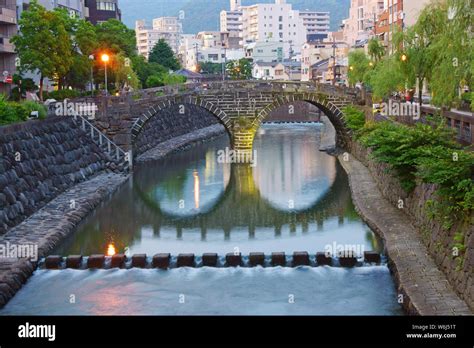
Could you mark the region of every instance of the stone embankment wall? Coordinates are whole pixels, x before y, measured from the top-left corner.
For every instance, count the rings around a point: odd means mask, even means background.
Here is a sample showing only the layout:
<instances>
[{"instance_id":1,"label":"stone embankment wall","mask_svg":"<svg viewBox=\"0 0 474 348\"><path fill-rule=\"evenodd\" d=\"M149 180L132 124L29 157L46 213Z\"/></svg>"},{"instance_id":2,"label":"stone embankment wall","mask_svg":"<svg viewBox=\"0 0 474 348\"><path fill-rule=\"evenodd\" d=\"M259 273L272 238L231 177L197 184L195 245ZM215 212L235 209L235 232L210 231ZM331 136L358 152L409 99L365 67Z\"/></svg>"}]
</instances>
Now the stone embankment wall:
<instances>
[{"instance_id":1,"label":"stone embankment wall","mask_svg":"<svg viewBox=\"0 0 474 348\"><path fill-rule=\"evenodd\" d=\"M107 168L109 163L105 154L71 118L52 117L42 121L36 120L14 125L0 127L0 235L19 223L64 191L78 183L86 180Z\"/></svg>"},{"instance_id":2,"label":"stone embankment wall","mask_svg":"<svg viewBox=\"0 0 474 348\"><path fill-rule=\"evenodd\" d=\"M188 104L181 105L173 105L166 109L162 110L155 116L150 119L145 125L136 140L134 147L134 156L136 157L164 142L169 140L219 123L218 118L213 115L208 111L200 107Z\"/></svg>"},{"instance_id":3,"label":"stone embankment wall","mask_svg":"<svg viewBox=\"0 0 474 348\"><path fill-rule=\"evenodd\" d=\"M421 184L417 185L413 192L407 194L400 185L397 178L391 175L387 164L375 162L369 158L370 151L357 143L351 143L351 153L369 169L384 197L397 207L399 200L403 200L403 211L410 216L413 223L420 232L422 239L439 269L445 274L450 284L462 299L474 310L474 217L472 216L464 221L458 221L448 230L443 229L442 223L434 219L430 219L426 209L427 201L436 199L435 185ZM453 248L457 242L454 239L456 234L462 236L461 244L465 246L465 250L459 250L459 257L453 256Z\"/></svg>"}]
</instances>

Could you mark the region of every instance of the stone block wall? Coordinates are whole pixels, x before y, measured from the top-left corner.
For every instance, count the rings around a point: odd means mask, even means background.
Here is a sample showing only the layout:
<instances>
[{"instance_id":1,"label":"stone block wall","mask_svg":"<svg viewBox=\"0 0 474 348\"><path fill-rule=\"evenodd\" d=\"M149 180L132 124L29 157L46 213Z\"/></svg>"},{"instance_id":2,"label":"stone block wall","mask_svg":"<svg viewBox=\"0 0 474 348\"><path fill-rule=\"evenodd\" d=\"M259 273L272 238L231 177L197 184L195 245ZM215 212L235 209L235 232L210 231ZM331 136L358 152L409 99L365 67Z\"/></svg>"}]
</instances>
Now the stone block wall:
<instances>
[{"instance_id":1,"label":"stone block wall","mask_svg":"<svg viewBox=\"0 0 474 348\"><path fill-rule=\"evenodd\" d=\"M438 267L447 277L451 285L461 298L465 300L469 307L474 311L474 217L472 216L465 221L458 221L448 230L443 229L442 224L435 219L430 219L426 211L426 201L436 199L435 185L421 183L408 195L400 185L398 179L390 173L388 164L379 163L369 158L370 151L354 141L351 145L351 151L354 156L368 167L384 197L397 207L399 199L403 200L403 211L410 216L416 228L420 231L421 237ZM456 234L464 235L462 244L466 247L466 251L460 252L461 258L457 260L453 255L453 247L456 243L454 239Z\"/></svg>"},{"instance_id":2,"label":"stone block wall","mask_svg":"<svg viewBox=\"0 0 474 348\"><path fill-rule=\"evenodd\" d=\"M80 127L75 125L71 118L52 117L42 121L36 120L14 125L0 127L0 235L19 223L64 191L79 182L86 180L95 174L107 168L108 160L106 156L101 150Z\"/></svg>"},{"instance_id":3,"label":"stone block wall","mask_svg":"<svg viewBox=\"0 0 474 348\"><path fill-rule=\"evenodd\" d=\"M182 104L182 110L180 105L173 105L166 109L160 111L157 115L152 117L144 126L137 138L134 145L134 156L138 156L143 153L161 143L170 139L219 123L218 118L206 110L198 106L190 104Z\"/></svg>"}]
</instances>

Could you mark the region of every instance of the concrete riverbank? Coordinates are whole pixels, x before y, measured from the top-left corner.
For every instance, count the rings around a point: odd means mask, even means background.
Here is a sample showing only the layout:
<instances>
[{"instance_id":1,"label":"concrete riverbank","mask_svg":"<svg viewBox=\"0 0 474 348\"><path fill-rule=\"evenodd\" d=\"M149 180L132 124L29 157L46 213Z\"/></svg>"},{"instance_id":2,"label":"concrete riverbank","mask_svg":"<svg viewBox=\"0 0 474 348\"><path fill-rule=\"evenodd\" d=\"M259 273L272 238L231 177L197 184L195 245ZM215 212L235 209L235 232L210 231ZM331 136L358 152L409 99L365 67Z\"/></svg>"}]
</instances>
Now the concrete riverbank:
<instances>
[{"instance_id":1,"label":"concrete riverbank","mask_svg":"<svg viewBox=\"0 0 474 348\"><path fill-rule=\"evenodd\" d=\"M187 147L192 144L204 141L208 141L227 132L222 124L216 124L176 137L161 143L137 157L135 162L140 163L161 159L174 152Z\"/></svg>"},{"instance_id":2,"label":"concrete riverbank","mask_svg":"<svg viewBox=\"0 0 474 348\"><path fill-rule=\"evenodd\" d=\"M417 315L473 315L467 305L455 292L444 274L440 271L431 257L418 232L413 226L409 217L402 211L394 206L387 200L383 196L369 169L350 154L342 154L337 157L348 175L353 200L357 210L361 216L371 228L384 239L386 252L389 259L388 263L397 284L399 300L407 313Z\"/></svg>"}]
</instances>

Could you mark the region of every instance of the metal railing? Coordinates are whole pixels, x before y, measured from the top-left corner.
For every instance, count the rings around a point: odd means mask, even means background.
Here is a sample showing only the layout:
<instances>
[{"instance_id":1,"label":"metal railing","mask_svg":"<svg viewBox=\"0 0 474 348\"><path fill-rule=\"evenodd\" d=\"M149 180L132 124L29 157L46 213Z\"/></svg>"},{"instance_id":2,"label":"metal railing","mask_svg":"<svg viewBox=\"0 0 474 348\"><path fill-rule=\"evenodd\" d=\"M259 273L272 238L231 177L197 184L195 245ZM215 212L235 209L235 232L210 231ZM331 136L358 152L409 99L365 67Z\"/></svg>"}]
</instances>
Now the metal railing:
<instances>
[{"instance_id":1,"label":"metal railing","mask_svg":"<svg viewBox=\"0 0 474 348\"><path fill-rule=\"evenodd\" d=\"M125 151L116 144L105 135L96 127L91 123L84 117L76 112L74 111L73 120L76 125L79 123L82 130L87 134L88 134L95 144L99 146L102 150L106 152L110 159L119 165L124 164L124 170L131 170L133 166L133 162L132 151Z\"/></svg>"}]
</instances>

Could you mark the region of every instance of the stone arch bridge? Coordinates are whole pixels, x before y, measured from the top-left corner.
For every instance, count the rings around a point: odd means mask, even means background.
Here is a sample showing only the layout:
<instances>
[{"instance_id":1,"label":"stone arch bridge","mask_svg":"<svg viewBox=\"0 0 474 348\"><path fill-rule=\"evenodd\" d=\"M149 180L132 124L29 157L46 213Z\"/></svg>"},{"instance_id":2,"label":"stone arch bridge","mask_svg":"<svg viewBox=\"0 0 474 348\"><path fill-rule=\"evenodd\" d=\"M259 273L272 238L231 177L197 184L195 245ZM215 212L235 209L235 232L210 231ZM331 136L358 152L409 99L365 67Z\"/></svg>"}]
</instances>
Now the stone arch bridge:
<instances>
[{"instance_id":1,"label":"stone arch bridge","mask_svg":"<svg viewBox=\"0 0 474 348\"><path fill-rule=\"evenodd\" d=\"M303 101L314 105L326 114L336 129L338 146L344 148L351 133L346 124L342 108L347 105L357 102L358 96L356 90L340 87L303 82L232 81L229 82L215 82L207 84L188 84L137 91L123 96L105 97L85 101L97 103L98 107L94 122L97 127L125 151L141 152L136 146L141 135L147 124L160 114L173 107L174 113L184 113L188 105L205 109L213 115L225 128L231 138L231 145L236 152L247 153L252 150L254 136L260 125L273 110L286 104L291 115L293 103Z\"/></svg>"}]
</instances>

